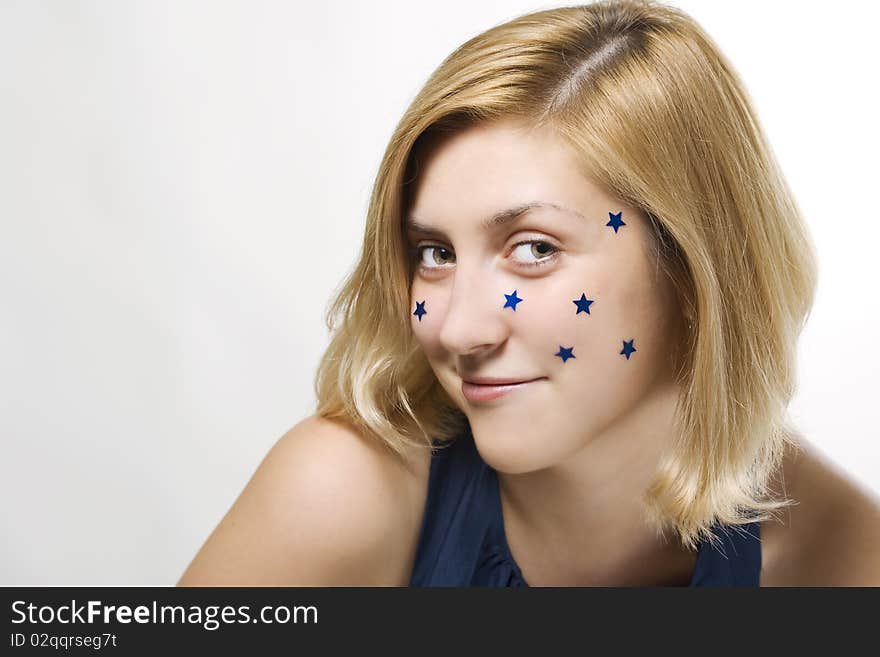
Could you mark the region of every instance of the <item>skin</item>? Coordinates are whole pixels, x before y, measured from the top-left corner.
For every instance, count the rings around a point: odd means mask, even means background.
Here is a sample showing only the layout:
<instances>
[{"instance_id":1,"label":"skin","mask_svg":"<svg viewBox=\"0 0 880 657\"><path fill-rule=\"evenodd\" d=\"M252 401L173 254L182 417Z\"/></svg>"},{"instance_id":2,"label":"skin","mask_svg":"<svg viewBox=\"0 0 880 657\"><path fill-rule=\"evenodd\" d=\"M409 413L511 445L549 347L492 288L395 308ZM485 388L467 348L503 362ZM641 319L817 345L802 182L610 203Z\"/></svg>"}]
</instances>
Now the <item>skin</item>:
<instances>
[{"instance_id":1,"label":"skin","mask_svg":"<svg viewBox=\"0 0 880 657\"><path fill-rule=\"evenodd\" d=\"M567 144L546 130L532 130L510 120L472 128L432 145L423 156L409 215L414 222L433 227L437 234L409 231L410 246L419 248L412 288L412 308L424 300L425 316L411 316L413 330L442 386L468 417L480 456L498 472L506 531L513 554L529 583L582 585L652 580L662 583L687 582L695 559L676 542L659 537L643 520L640 498L649 484L658 460L674 436L672 425L677 390L672 380L672 348L680 340L678 312L671 287L652 258L649 226L637 210L612 197L579 172L574 153ZM543 379L490 402L471 402L462 394L461 379L470 375ZM512 223L485 230L480 221L496 212L533 201L552 203L573 210L533 209ZM593 301L589 314L576 312L581 293ZM620 213L625 224L615 232L608 224L611 213ZM502 307L513 290L522 301L514 309ZM558 355L560 347L572 348L575 358L564 361ZM630 339L637 350L628 359L620 353ZM536 240L540 243L514 246L524 240ZM528 266L543 259L547 266Z\"/></svg>"}]
</instances>

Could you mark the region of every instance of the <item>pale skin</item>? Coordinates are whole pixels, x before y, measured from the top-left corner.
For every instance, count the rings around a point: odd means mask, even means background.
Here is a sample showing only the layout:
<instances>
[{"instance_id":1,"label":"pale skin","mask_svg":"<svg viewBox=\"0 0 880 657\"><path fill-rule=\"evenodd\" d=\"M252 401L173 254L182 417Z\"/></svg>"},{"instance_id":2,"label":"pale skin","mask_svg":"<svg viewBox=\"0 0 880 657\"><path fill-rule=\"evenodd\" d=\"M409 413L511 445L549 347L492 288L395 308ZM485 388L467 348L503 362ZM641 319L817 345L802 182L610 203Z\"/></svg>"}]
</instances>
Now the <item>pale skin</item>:
<instances>
[{"instance_id":1,"label":"pale skin","mask_svg":"<svg viewBox=\"0 0 880 657\"><path fill-rule=\"evenodd\" d=\"M579 172L572 151L552 134L506 121L472 128L435 144L423 156L409 218L433 231L409 231L411 246L419 249L412 289L412 310L421 301L427 314L411 317L412 328L442 386L468 417L480 456L497 471L507 540L526 580L533 586L687 584L696 558L675 540L659 537L644 521L639 500L665 447L674 437L674 401L678 392L672 380L671 346L681 339L673 292L650 256L648 227L638 212L605 193ZM342 424L313 417L302 421L278 442L182 577L179 584L407 585L412 568L427 491L428 454L415 452L403 462ZM775 480L776 487L799 503L761 526L763 565L760 585L880 585L880 502L801 439L801 450L789 454ZM462 394L461 379L470 375L507 376L541 380L492 402L473 402ZM480 223L495 213L533 202L553 204L523 212L514 220L486 229ZM573 303L583 292L593 302L587 315ZM609 213L620 213L625 226L608 227ZM514 309L502 307L515 289L521 300ZM574 359L559 358L560 347L573 348ZM630 339L636 350L627 357L619 352Z\"/></svg>"}]
</instances>

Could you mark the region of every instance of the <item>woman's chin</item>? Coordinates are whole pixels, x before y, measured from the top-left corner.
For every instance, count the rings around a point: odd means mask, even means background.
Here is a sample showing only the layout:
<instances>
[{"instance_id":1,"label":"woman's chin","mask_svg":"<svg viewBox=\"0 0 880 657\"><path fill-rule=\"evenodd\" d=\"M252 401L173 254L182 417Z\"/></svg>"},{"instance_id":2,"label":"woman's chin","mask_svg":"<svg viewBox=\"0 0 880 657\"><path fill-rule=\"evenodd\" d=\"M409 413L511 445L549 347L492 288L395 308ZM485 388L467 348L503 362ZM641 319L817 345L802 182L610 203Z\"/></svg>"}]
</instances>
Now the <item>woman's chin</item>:
<instances>
[{"instance_id":1,"label":"woman's chin","mask_svg":"<svg viewBox=\"0 0 880 657\"><path fill-rule=\"evenodd\" d=\"M472 425L475 444L484 462L497 472L511 475L524 474L547 468L558 462L561 457L556 455L556 450L549 449L544 437L520 431L515 436L509 432L494 432L486 436Z\"/></svg>"}]
</instances>

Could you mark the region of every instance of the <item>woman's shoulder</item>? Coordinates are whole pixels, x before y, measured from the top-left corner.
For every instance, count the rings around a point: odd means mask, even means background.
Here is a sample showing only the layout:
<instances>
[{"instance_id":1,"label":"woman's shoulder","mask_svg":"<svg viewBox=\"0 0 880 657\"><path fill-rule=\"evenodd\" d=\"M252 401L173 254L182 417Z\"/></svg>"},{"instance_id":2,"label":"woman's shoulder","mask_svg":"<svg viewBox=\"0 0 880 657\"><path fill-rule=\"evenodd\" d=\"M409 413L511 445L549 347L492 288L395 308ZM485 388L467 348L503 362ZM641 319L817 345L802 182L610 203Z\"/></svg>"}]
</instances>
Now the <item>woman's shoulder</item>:
<instances>
[{"instance_id":1,"label":"woman's shoulder","mask_svg":"<svg viewBox=\"0 0 880 657\"><path fill-rule=\"evenodd\" d=\"M368 437L344 421L313 415L306 418L289 430L278 442L274 448L296 461L315 465L316 485L327 481L328 470L324 466L334 466L330 470L339 473L329 481L340 480L336 483L360 484L360 495L383 491L393 493L396 498L407 487L417 492L426 487L431 461L431 452L426 449L418 450L412 449L403 456L398 455L380 440ZM347 491L354 486L346 486Z\"/></svg>"},{"instance_id":2,"label":"woman's shoulder","mask_svg":"<svg viewBox=\"0 0 880 657\"><path fill-rule=\"evenodd\" d=\"M406 585L412 568L426 496L431 452L415 452L401 459L380 441L371 440L347 424L313 415L297 423L274 444L236 501L183 576L180 584L235 583L254 585Z\"/></svg>"},{"instance_id":3,"label":"woman's shoulder","mask_svg":"<svg viewBox=\"0 0 880 657\"><path fill-rule=\"evenodd\" d=\"M797 446L788 450L773 484L773 489L796 503L777 512L778 520L762 521L761 528L763 566L761 578L761 586L880 586L880 498L836 464L802 436L797 436Z\"/></svg>"},{"instance_id":4,"label":"woman's shoulder","mask_svg":"<svg viewBox=\"0 0 880 657\"><path fill-rule=\"evenodd\" d=\"M431 451L427 449L412 449L402 456L394 452L380 440L368 437L346 423L310 415L281 439L300 445L296 449L302 452L304 461L311 463L315 469L313 481L315 488L337 487L342 501L365 506L364 510L383 520L382 524L397 523L396 532L409 536L420 529L427 492L431 461Z\"/></svg>"}]
</instances>

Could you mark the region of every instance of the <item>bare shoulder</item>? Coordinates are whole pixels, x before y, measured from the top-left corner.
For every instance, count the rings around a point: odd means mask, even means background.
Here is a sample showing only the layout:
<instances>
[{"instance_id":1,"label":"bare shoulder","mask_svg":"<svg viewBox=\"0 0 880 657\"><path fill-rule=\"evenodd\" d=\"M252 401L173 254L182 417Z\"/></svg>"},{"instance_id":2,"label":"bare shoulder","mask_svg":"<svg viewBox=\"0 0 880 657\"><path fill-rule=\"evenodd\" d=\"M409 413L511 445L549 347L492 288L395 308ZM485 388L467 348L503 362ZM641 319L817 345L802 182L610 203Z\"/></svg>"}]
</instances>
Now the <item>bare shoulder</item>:
<instances>
[{"instance_id":1,"label":"bare shoulder","mask_svg":"<svg viewBox=\"0 0 880 657\"><path fill-rule=\"evenodd\" d=\"M368 439L346 424L312 415L298 423L273 445L231 508L216 527L181 578L179 585L228 585L363 586L406 585L412 568L426 498L430 453L424 450L399 459L385 444Z\"/></svg>"},{"instance_id":2,"label":"bare shoulder","mask_svg":"<svg viewBox=\"0 0 880 657\"><path fill-rule=\"evenodd\" d=\"M779 520L761 522L763 564L761 586L880 586L880 498L858 482L808 441L799 437L799 448L788 452L773 488L797 503L778 512Z\"/></svg>"}]
</instances>

